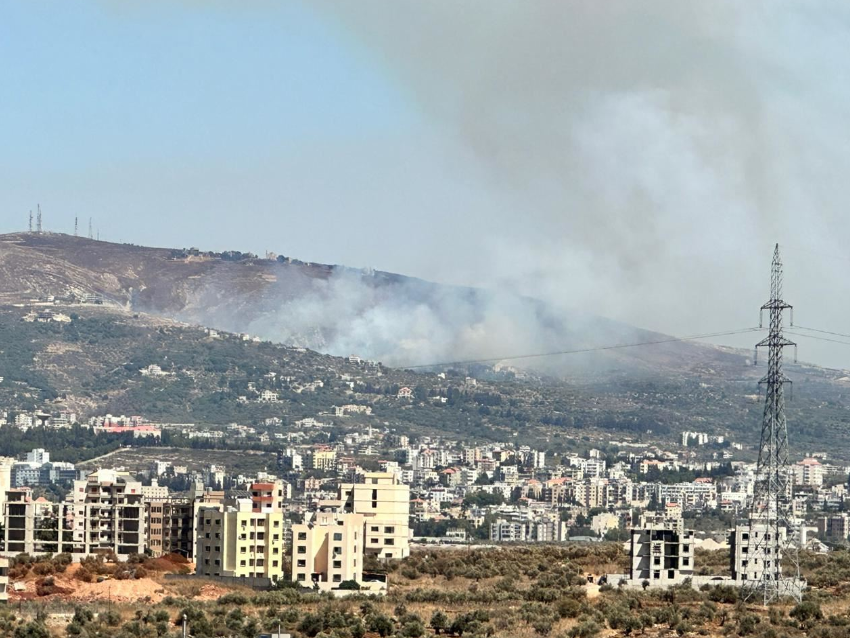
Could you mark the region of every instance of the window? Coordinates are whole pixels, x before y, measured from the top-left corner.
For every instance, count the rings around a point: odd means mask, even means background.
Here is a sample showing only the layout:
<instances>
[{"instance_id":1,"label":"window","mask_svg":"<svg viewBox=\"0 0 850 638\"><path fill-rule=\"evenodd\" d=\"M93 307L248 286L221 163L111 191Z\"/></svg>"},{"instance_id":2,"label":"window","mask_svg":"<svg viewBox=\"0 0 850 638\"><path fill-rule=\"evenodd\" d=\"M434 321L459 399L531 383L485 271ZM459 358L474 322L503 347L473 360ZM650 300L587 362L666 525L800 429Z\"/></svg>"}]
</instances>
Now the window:
<instances>
[{"instance_id":1,"label":"window","mask_svg":"<svg viewBox=\"0 0 850 638\"><path fill-rule=\"evenodd\" d=\"M372 526L371 528L371 532L379 532L379 527L377 526Z\"/></svg>"},{"instance_id":2,"label":"window","mask_svg":"<svg viewBox=\"0 0 850 638\"><path fill-rule=\"evenodd\" d=\"M241 560L240 562L240 566L243 567L247 566L246 565L246 561L245 560Z\"/></svg>"},{"instance_id":3,"label":"window","mask_svg":"<svg viewBox=\"0 0 850 638\"><path fill-rule=\"evenodd\" d=\"M341 541L343 540L343 536L342 533L336 532L333 535L333 540L336 541Z\"/></svg>"},{"instance_id":4,"label":"window","mask_svg":"<svg viewBox=\"0 0 850 638\"><path fill-rule=\"evenodd\" d=\"M306 560L304 559L298 559L297 562L297 567L306 567Z\"/></svg>"},{"instance_id":5,"label":"window","mask_svg":"<svg viewBox=\"0 0 850 638\"><path fill-rule=\"evenodd\" d=\"M374 538L372 538L371 541L373 544L377 544L379 540L380 539Z\"/></svg>"},{"instance_id":6,"label":"window","mask_svg":"<svg viewBox=\"0 0 850 638\"><path fill-rule=\"evenodd\" d=\"M304 573L298 573L297 576L297 580L300 581L304 581L306 580L305 575Z\"/></svg>"},{"instance_id":7,"label":"window","mask_svg":"<svg viewBox=\"0 0 850 638\"><path fill-rule=\"evenodd\" d=\"M297 538L297 540L306 540L307 535L306 532L299 532Z\"/></svg>"},{"instance_id":8,"label":"window","mask_svg":"<svg viewBox=\"0 0 850 638\"><path fill-rule=\"evenodd\" d=\"M337 583L341 582L341 575L337 574L333 576L333 582Z\"/></svg>"},{"instance_id":9,"label":"window","mask_svg":"<svg viewBox=\"0 0 850 638\"><path fill-rule=\"evenodd\" d=\"M690 561L689 557L684 557L682 560L683 567L684 566L688 566L690 565Z\"/></svg>"},{"instance_id":10,"label":"window","mask_svg":"<svg viewBox=\"0 0 850 638\"><path fill-rule=\"evenodd\" d=\"M385 538L384 541L384 545L394 545L394 539L390 538Z\"/></svg>"},{"instance_id":11,"label":"window","mask_svg":"<svg viewBox=\"0 0 850 638\"><path fill-rule=\"evenodd\" d=\"M394 534L395 532L395 531L394 527L385 527L384 530L385 533L390 534Z\"/></svg>"},{"instance_id":12,"label":"window","mask_svg":"<svg viewBox=\"0 0 850 638\"><path fill-rule=\"evenodd\" d=\"M675 571L671 569L672 570L668 570L668 578L671 579L675 578Z\"/></svg>"},{"instance_id":13,"label":"window","mask_svg":"<svg viewBox=\"0 0 850 638\"><path fill-rule=\"evenodd\" d=\"M342 568L342 564L341 561L336 560L334 561L333 562L333 568L336 569L340 569Z\"/></svg>"},{"instance_id":14,"label":"window","mask_svg":"<svg viewBox=\"0 0 850 638\"><path fill-rule=\"evenodd\" d=\"M277 566L278 568L278 562L276 559L274 562L273 560L272 566L276 568Z\"/></svg>"},{"instance_id":15,"label":"window","mask_svg":"<svg viewBox=\"0 0 850 638\"><path fill-rule=\"evenodd\" d=\"M306 554L306 546L298 546L297 549L297 553L300 554Z\"/></svg>"},{"instance_id":16,"label":"window","mask_svg":"<svg viewBox=\"0 0 850 638\"><path fill-rule=\"evenodd\" d=\"M653 574L653 579L660 579L660 571L654 571Z\"/></svg>"}]
</instances>

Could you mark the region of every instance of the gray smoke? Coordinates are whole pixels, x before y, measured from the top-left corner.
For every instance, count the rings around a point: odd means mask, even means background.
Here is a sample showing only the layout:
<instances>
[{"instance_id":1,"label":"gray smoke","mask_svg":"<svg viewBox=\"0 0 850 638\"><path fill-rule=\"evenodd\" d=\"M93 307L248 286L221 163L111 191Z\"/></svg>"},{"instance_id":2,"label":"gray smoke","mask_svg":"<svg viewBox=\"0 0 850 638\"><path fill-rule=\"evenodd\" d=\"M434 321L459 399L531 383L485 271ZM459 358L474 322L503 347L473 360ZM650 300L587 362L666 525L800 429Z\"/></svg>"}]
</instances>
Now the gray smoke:
<instances>
[{"instance_id":1,"label":"gray smoke","mask_svg":"<svg viewBox=\"0 0 850 638\"><path fill-rule=\"evenodd\" d=\"M538 297L560 308L584 309L654 329L681 334L751 326L766 295L771 247L777 241L787 245L788 295L808 324L840 329L849 304L825 294L824 282L847 290L834 262L812 257L835 254L841 260L848 233L846 202L850 193L843 170L850 159L850 142L845 132L850 106L846 45L850 38L850 5L832 2L613 2L519 2L508 0L464 3L362 0L319 3L326 17L370 50L425 115L449 167L473 176L490 191L487 198L452 220L434 210L434 223L453 224L476 237L476 257L432 261L431 273L442 280L463 280ZM806 341L806 358L846 366L849 352ZM355 325L351 334L356 346L362 327Z\"/></svg>"}]
</instances>

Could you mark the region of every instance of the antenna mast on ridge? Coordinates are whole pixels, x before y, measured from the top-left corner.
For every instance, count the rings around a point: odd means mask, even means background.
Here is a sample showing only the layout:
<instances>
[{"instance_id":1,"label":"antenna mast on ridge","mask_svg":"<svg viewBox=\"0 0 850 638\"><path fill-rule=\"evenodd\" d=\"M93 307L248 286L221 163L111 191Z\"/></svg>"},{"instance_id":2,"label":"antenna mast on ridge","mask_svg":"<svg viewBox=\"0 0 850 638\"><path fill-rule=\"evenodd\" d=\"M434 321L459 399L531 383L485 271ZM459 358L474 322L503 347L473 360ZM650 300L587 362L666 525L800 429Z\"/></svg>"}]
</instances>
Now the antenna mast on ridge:
<instances>
[{"instance_id":1,"label":"antenna mast on ridge","mask_svg":"<svg viewBox=\"0 0 850 638\"><path fill-rule=\"evenodd\" d=\"M42 213L40 208L40 204L38 204L37 207L37 233L41 234L42 232Z\"/></svg>"}]
</instances>

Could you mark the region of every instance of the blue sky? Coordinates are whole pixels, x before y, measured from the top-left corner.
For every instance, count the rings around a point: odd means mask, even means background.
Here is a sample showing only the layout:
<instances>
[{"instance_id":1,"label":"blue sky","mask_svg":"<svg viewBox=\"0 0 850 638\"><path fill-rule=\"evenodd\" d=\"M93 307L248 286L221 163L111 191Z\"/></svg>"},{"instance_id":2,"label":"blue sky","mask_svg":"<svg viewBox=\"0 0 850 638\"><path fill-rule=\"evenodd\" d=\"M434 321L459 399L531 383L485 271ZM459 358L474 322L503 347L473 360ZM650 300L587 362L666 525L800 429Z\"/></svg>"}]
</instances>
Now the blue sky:
<instances>
[{"instance_id":1,"label":"blue sky","mask_svg":"<svg viewBox=\"0 0 850 638\"><path fill-rule=\"evenodd\" d=\"M387 218L401 219L377 187L382 178L370 171L370 164L404 166L402 149L417 145L424 123L414 104L360 43L300 3L246 2L78 2L38 1L0 3L0 227L5 232L24 229L29 209L41 204L47 229L70 232L76 215L84 228L90 215L104 239L146 244L275 251L309 259L369 265L372 248L364 239L380 234L380 227L357 221L357 206L384 207Z\"/></svg>"}]
</instances>

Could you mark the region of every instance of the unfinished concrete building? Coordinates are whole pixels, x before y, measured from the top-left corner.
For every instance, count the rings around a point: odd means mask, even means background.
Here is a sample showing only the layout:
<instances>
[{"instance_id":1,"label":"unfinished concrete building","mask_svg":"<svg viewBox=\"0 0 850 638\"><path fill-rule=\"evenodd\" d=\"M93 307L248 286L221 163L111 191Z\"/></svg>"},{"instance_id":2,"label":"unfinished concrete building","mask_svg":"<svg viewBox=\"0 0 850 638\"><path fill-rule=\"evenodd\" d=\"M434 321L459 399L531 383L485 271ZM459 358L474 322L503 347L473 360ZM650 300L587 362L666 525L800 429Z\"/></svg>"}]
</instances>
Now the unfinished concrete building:
<instances>
[{"instance_id":1,"label":"unfinished concrete building","mask_svg":"<svg viewBox=\"0 0 850 638\"><path fill-rule=\"evenodd\" d=\"M631 560L630 581L635 582L646 582L653 587L666 587L682 583L685 579L693 576L694 531L684 529L682 518L650 514L641 515L638 527L631 529Z\"/></svg>"}]
</instances>

